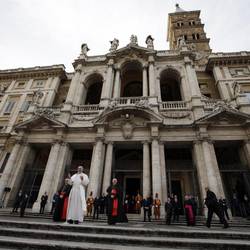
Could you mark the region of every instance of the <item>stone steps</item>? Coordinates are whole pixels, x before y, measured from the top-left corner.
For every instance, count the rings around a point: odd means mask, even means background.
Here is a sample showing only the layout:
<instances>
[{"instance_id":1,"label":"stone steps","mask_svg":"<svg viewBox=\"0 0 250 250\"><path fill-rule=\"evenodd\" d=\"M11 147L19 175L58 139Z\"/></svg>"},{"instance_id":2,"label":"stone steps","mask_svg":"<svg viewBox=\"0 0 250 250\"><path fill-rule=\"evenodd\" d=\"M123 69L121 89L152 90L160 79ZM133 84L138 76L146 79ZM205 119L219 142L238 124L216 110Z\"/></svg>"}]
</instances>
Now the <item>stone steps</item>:
<instances>
[{"instance_id":1,"label":"stone steps","mask_svg":"<svg viewBox=\"0 0 250 250\"><path fill-rule=\"evenodd\" d=\"M242 218L236 217L229 221L230 225L230 227L240 227L245 228L249 227L250 229L250 220L249 220ZM52 220L52 215L48 213L42 214L37 213L33 213L29 211L25 213L25 217L28 218L37 218L41 219ZM133 223L139 222L140 224L143 220L143 219L140 215L132 214L128 214L129 223L130 222L135 222ZM100 215L98 220L93 220L93 218L91 217L85 217L84 220L90 222L101 222L106 224L107 220L106 216L102 214L103 215ZM5 217L19 217L19 213L12 213L11 214L9 210L0 210L0 217L4 216ZM197 216L196 221L196 226L204 227L205 223L205 218L201 216ZM186 225L185 216L180 216L180 218L179 222L174 222L170 224L172 225L180 225L184 226ZM150 223L165 224L165 219L155 220L152 217L152 222ZM219 221L214 219L212 222L212 226L218 227L222 227Z\"/></svg>"},{"instance_id":2,"label":"stone steps","mask_svg":"<svg viewBox=\"0 0 250 250\"><path fill-rule=\"evenodd\" d=\"M142 228L140 224L136 226L132 224L119 224L115 226L102 225L85 222L79 225L72 225L60 223L29 222L25 221L13 221L0 219L0 248L6 247L17 249L99 249L124 249L128 250L133 249L211 249L242 249L240 250L250 249L250 232L232 231L232 229L224 230L208 230L204 229L183 227L173 228L165 226L157 226L149 228Z\"/></svg>"}]
</instances>

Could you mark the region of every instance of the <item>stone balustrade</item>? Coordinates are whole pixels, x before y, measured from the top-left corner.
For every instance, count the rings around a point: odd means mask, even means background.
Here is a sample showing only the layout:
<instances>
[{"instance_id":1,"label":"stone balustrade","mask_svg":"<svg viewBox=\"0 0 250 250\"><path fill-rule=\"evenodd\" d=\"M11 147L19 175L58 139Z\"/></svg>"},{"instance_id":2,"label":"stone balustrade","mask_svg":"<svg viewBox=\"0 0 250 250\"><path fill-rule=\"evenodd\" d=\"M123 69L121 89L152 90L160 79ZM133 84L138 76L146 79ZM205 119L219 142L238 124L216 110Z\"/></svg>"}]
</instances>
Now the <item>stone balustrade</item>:
<instances>
[{"instance_id":1,"label":"stone balustrade","mask_svg":"<svg viewBox=\"0 0 250 250\"><path fill-rule=\"evenodd\" d=\"M139 105L144 103L148 101L148 97L119 97L121 98L116 98L111 102L113 102L117 105L119 106L122 105L126 106L129 105Z\"/></svg>"},{"instance_id":2,"label":"stone balustrade","mask_svg":"<svg viewBox=\"0 0 250 250\"><path fill-rule=\"evenodd\" d=\"M63 107L59 106L51 106L49 107L37 107L36 111L39 112L47 111L49 112L53 112L55 114L59 114L61 112L61 108Z\"/></svg>"},{"instance_id":3,"label":"stone balustrade","mask_svg":"<svg viewBox=\"0 0 250 250\"><path fill-rule=\"evenodd\" d=\"M215 106L220 100L221 103L221 100L213 99L202 99L202 103L204 104L204 109L207 110L213 110Z\"/></svg>"},{"instance_id":4,"label":"stone balustrade","mask_svg":"<svg viewBox=\"0 0 250 250\"><path fill-rule=\"evenodd\" d=\"M159 106L160 108L160 110L188 110L189 108L189 102L185 101L170 101L168 102L161 102Z\"/></svg>"},{"instance_id":5,"label":"stone balustrade","mask_svg":"<svg viewBox=\"0 0 250 250\"><path fill-rule=\"evenodd\" d=\"M104 110L104 107L102 107L98 104L93 104L91 105L85 105L75 106L74 105L73 110L74 114L76 112L92 113L94 112L98 113L103 110Z\"/></svg>"}]
</instances>

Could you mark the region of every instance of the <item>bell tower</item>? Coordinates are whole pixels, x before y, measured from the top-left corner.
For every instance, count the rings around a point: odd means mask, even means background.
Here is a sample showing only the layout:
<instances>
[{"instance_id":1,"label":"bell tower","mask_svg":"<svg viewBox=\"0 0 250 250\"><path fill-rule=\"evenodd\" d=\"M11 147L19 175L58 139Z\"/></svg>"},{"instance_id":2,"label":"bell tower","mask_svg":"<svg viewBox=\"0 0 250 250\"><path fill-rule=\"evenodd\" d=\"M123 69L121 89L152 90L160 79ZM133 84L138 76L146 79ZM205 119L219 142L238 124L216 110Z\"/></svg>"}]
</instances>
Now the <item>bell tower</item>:
<instances>
[{"instance_id":1,"label":"bell tower","mask_svg":"<svg viewBox=\"0 0 250 250\"><path fill-rule=\"evenodd\" d=\"M200 14L200 10L190 11L186 11L179 7L179 4L176 4L176 11L173 13L169 13L168 20L168 29L167 40L170 44L170 49L177 49L181 40L183 41L197 51L211 52L209 44L210 39L206 37L206 34L204 30L204 24L201 23Z\"/></svg>"}]
</instances>

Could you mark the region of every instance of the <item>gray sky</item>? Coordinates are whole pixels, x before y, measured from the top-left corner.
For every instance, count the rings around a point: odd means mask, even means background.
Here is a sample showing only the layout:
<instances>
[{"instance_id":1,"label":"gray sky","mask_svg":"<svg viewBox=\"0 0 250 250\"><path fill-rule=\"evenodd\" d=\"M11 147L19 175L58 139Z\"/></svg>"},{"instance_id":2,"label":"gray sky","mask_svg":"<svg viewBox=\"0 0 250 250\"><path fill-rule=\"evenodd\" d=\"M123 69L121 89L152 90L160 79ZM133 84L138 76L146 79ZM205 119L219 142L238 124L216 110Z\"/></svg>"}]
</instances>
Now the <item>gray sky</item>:
<instances>
[{"instance_id":1,"label":"gray sky","mask_svg":"<svg viewBox=\"0 0 250 250\"><path fill-rule=\"evenodd\" d=\"M108 53L110 45L109 41L115 37L119 39L121 47L128 45L131 33L138 36L139 45L145 46L145 37L150 34L155 38L155 49L160 50L170 49L166 41L167 23L168 13L175 11L175 2L179 3L181 8L188 10L195 10L200 9L202 21L205 25L207 36L211 39L210 44L214 52L223 51L239 51L250 50L250 43L249 0L0 0L0 69L49 65L56 64L64 64L67 71L73 71L72 63L79 54L81 43L86 42L90 48L89 55L96 55Z\"/></svg>"}]
</instances>

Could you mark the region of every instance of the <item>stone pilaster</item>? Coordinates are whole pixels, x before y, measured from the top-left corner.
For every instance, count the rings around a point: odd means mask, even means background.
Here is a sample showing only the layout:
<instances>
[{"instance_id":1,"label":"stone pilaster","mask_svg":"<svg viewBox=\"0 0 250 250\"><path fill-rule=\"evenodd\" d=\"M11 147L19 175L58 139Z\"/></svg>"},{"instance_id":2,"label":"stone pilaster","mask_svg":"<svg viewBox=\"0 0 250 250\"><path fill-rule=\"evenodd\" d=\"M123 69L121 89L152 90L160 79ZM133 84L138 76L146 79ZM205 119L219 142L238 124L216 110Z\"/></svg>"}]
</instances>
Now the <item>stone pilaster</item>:
<instances>
[{"instance_id":1,"label":"stone pilaster","mask_svg":"<svg viewBox=\"0 0 250 250\"><path fill-rule=\"evenodd\" d=\"M150 152L149 143L150 142L147 141L143 142L143 198L146 198L151 195L151 179L150 162Z\"/></svg>"},{"instance_id":2,"label":"stone pilaster","mask_svg":"<svg viewBox=\"0 0 250 250\"><path fill-rule=\"evenodd\" d=\"M46 97L44 101L44 102L43 106L48 107L52 106L57 92L60 84L60 78L58 77L54 77L52 81L50 86L48 87L50 88Z\"/></svg>"},{"instance_id":3,"label":"stone pilaster","mask_svg":"<svg viewBox=\"0 0 250 250\"><path fill-rule=\"evenodd\" d=\"M75 96L76 91L78 86L78 84L80 80L82 69L82 65L78 65L76 69L74 70L76 71L72 79L67 96L66 101L64 107L65 110L71 110L71 108L73 104Z\"/></svg>"},{"instance_id":4,"label":"stone pilaster","mask_svg":"<svg viewBox=\"0 0 250 250\"><path fill-rule=\"evenodd\" d=\"M143 77L142 75L143 82L143 96L148 96L148 78L147 74L148 68L147 70L147 65L145 65L147 64L143 65Z\"/></svg>"},{"instance_id":5,"label":"stone pilaster","mask_svg":"<svg viewBox=\"0 0 250 250\"><path fill-rule=\"evenodd\" d=\"M167 190L167 183L166 168L165 151L165 147L163 142L160 142L160 153L161 169L161 173L162 189L162 204L164 204L167 200L168 193Z\"/></svg>"},{"instance_id":6,"label":"stone pilaster","mask_svg":"<svg viewBox=\"0 0 250 250\"><path fill-rule=\"evenodd\" d=\"M40 201L42 196L46 191L48 195L50 195L50 191L52 186L53 186L54 175L56 174L55 171L57 163L58 163L59 157L60 148L61 146L59 141L56 141L51 147L50 153L48 159L42 181L37 199L37 200L34 204L32 210L32 212L39 212L40 205ZM46 209L47 210L49 211L50 207L51 204L47 204ZM52 197L48 197L48 200L52 199L50 198Z\"/></svg>"},{"instance_id":7,"label":"stone pilaster","mask_svg":"<svg viewBox=\"0 0 250 250\"><path fill-rule=\"evenodd\" d=\"M101 184L101 178L103 171L103 154L104 152L103 147L104 147L102 139L98 138L96 143L94 146L92 156L91 164L90 169L89 180L90 180L87 191L87 196L92 190L93 194L93 197L95 197L100 194Z\"/></svg>"},{"instance_id":8,"label":"stone pilaster","mask_svg":"<svg viewBox=\"0 0 250 250\"><path fill-rule=\"evenodd\" d=\"M102 193L106 194L106 191L109 186L110 186L111 182L112 167L113 159L113 142L108 142L107 147L105 163L104 173L103 178Z\"/></svg>"},{"instance_id":9,"label":"stone pilaster","mask_svg":"<svg viewBox=\"0 0 250 250\"><path fill-rule=\"evenodd\" d=\"M17 142L14 146L11 153L4 170L2 175L0 179L0 200L4 199L3 198L5 186L6 188L11 177L12 172L14 171L16 162L19 156L19 155L21 148L21 142Z\"/></svg>"},{"instance_id":10,"label":"stone pilaster","mask_svg":"<svg viewBox=\"0 0 250 250\"><path fill-rule=\"evenodd\" d=\"M120 97L121 85L120 68L119 67L116 67L115 81L114 86L114 96L112 97L117 98L119 98Z\"/></svg>"}]
</instances>

